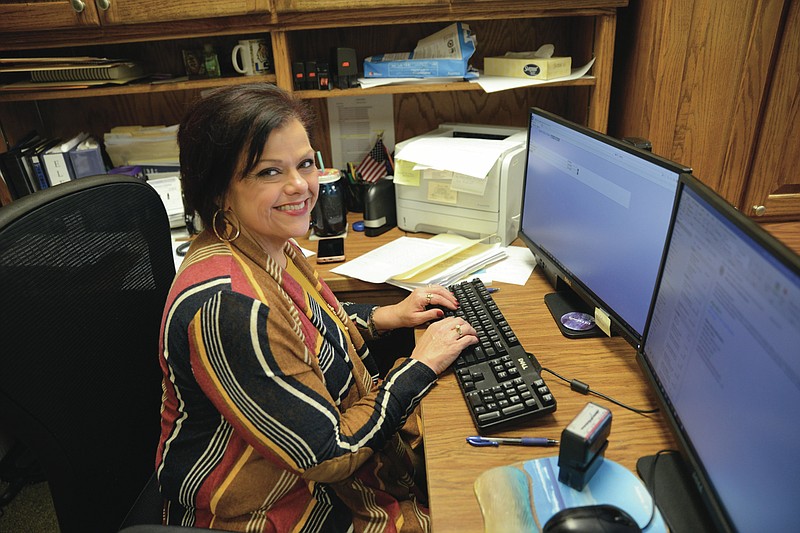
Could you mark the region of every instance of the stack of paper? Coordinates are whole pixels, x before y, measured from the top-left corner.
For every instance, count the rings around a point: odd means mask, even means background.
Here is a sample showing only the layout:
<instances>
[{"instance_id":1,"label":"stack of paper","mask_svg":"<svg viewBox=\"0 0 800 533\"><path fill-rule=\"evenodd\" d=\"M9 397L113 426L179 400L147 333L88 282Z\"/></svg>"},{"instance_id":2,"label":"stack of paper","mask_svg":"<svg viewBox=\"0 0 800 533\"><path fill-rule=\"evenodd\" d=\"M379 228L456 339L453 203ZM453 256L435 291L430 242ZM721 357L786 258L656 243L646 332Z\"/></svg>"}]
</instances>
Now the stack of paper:
<instances>
[{"instance_id":1,"label":"stack of paper","mask_svg":"<svg viewBox=\"0 0 800 533\"><path fill-rule=\"evenodd\" d=\"M505 250L500 245L500 240L496 235L483 239L470 239L456 234L441 234L428 239L408 237L401 237L353 260L336 267L332 272L374 283L389 283L409 290L430 284L450 285L468 277L488 265L506 258Z\"/></svg>"},{"instance_id":2,"label":"stack of paper","mask_svg":"<svg viewBox=\"0 0 800 533\"><path fill-rule=\"evenodd\" d=\"M177 125L167 126L144 126L136 125L115 127L109 132L104 134L104 142L106 151L114 166L143 165L148 164L171 163L177 165L179 154L177 142Z\"/></svg>"},{"instance_id":3,"label":"stack of paper","mask_svg":"<svg viewBox=\"0 0 800 533\"><path fill-rule=\"evenodd\" d=\"M181 185L178 175L167 174L156 174L149 176L147 183L153 187L158 193L162 201L167 212L171 228L177 228L185 226L184 208Z\"/></svg>"}]
</instances>

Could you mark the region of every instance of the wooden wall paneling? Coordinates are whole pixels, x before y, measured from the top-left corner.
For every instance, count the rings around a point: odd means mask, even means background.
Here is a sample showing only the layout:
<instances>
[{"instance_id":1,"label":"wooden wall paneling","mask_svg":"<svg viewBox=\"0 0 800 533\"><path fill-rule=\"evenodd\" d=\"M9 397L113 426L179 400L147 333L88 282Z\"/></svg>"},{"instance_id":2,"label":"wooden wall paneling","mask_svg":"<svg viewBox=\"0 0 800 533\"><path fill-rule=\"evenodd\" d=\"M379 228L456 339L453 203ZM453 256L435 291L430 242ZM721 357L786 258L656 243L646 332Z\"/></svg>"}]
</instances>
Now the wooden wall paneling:
<instances>
[{"instance_id":1,"label":"wooden wall paneling","mask_svg":"<svg viewBox=\"0 0 800 533\"><path fill-rule=\"evenodd\" d=\"M653 140L651 129L653 100L652 95L654 91L658 60L661 55L660 48L660 28L665 4L661 2L655 3L651 6L644 6L642 1L633 2L626 8L619 10L615 46L615 58L609 114L609 133L617 135L639 136ZM661 155L665 155L663 143L654 144L653 151Z\"/></svg>"},{"instance_id":2,"label":"wooden wall paneling","mask_svg":"<svg viewBox=\"0 0 800 533\"><path fill-rule=\"evenodd\" d=\"M477 92L443 92L395 95L394 99L395 135L398 142L427 132L437 128L441 123L454 122L522 127L526 127L529 108L533 106L541 107L582 123L586 118L571 116L574 111L571 104L575 97L573 90L583 89L583 95L579 97L586 101L586 88L543 88L518 89L488 94Z\"/></svg>"},{"instance_id":3,"label":"wooden wall paneling","mask_svg":"<svg viewBox=\"0 0 800 533\"><path fill-rule=\"evenodd\" d=\"M177 124L190 103L199 96L198 91L176 91L164 93L120 96L108 96L81 99L42 101L38 103L45 121L44 130L49 136L68 137L73 136L80 131L87 131L99 139L114 126L133 125L155 126Z\"/></svg>"},{"instance_id":4,"label":"wooden wall paneling","mask_svg":"<svg viewBox=\"0 0 800 533\"><path fill-rule=\"evenodd\" d=\"M653 18L663 17L659 21L669 21L669 24L660 24L653 28L656 34L654 42L655 48L654 61L651 65L641 64L637 74L641 74L643 70L652 69L654 75L649 86L651 103L649 131L645 136L653 143L653 152L677 159L676 132L684 79L684 64L689 46L693 0L675 0L666 2L664 6L649 14Z\"/></svg>"},{"instance_id":5,"label":"wooden wall paneling","mask_svg":"<svg viewBox=\"0 0 800 533\"><path fill-rule=\"evenodd\" d=\"M641 0L622 10L617 29L617 54L610 112L611 133L616 136L640 136L650 139L655 153L693 167L695 175L737 206L741 203L760 122L775 48L775 41L785 0L747 0L743 2L719 2L715 0Z\"/></svg>"},{"instance_id":6,"label":"wooden wall paneling","mask_svg":"<svg viewBox=\"0 0 800 533\"><path fill-rule=\"evenodd\" d=\"M800 2L790 1L781 43L762 123L756 146L752 169L749 175L749 186L741 209L748 214L753 214L751 206L760 205L766 206L765 217L772 218L796 217L800 211L800 136L800 49Z\"/></svg>"},{"instance_id":7,"label":"wooden wall paneling","mask_svg":"<svg viewBox=\"0 0 800 533\"><path fill-rule=\"evenodd\" d=\"M749 95L740 98L742 66L746 64L749 49L757 32L756 17L759 0L746 3L717 2L713 0L698 0L695 4L681 90L673 158L692 166L696 175L703 181L717 191L723 193L724 178L723 171L729 140L734 134L734 112L737 102L742 102L744 106L753 105L760 106L760 102L750 100ZM735 205L739 200L738 194L724 197ZM736 169L737 173L747 169Z\"/></svg>"},{"instance_id":8,"label":"wooden wall paneling","mask_svg":"<svg viewBox=\"0 0 800 533\"><path fill-rule=\"evenodd\" d=\"M328 99L311 99L305 101L310 107L315 116L316 120L315 126L310 136L312 145L315 150L321 151L324 161L328 162L332 161L332 153L331 149L329 120L327 107L328 103Z\"/></svg>"},{"instance_id":9,"label":"wooden wall paneling","mask_svg":"<svg viewBox=\"0 0 800 533\"><path fill-rule=\"evenodd\" d=\"M752 13L749 37L739 73L734 105L731 106L730 131L724 153L717 191L734 205L748 213L742 204L750 172L755 145L761 132L763 103L766 97L774 64L785 0L767 0L754 3Z\"/></svg>"},{"instance_id":10,"label":"wooden wall paneling","mask_svg":"<svg viewBox=\"0 0 800 533\"><path fill-rule=\"evenodd\" d=\"M0 152L5 152L7 147L13 146L17 143L30 131L34 129L42 134L45 133L41 119L42 118L35 102L20 102L18 103L0 103L0 125L4 137L0 146Z\"/></svg>"}]
</instances>

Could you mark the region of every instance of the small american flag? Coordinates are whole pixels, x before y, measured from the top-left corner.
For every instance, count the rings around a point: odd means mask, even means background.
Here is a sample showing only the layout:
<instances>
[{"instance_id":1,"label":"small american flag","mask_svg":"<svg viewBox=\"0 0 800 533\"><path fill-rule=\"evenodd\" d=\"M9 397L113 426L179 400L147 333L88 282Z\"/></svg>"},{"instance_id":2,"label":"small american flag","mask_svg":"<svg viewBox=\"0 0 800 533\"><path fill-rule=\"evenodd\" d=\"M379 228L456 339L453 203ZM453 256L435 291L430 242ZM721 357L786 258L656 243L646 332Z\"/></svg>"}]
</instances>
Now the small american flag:
<instances>
[{"instance_id":1,"label":"small american flag","mask_svg":"<svg viewBox=\"0 0 800 533\"><path fill-rule=\"evenodd\" d=\"M379 136L374 146L361 162L357 168L358 173L364 182L373 183L393 171L393 162L391 157L380 136Z\"/></svg>"}]
</instances>

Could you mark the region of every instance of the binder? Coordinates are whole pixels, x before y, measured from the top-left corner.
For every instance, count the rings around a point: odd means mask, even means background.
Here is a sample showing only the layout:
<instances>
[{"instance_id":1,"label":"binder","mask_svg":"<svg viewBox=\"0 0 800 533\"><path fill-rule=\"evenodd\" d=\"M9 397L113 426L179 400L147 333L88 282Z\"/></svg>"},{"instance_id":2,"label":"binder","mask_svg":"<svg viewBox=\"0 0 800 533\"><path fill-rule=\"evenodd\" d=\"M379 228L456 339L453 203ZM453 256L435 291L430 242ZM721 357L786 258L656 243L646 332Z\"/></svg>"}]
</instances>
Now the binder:
<instances>
[{"instance_id":1,"label":"binder","mask_svg":"<svg viewBox=\"0 0 800 533\"><path fill-rule=\"evenodd\" d=\"M25 172L18 154L9 151L0 155L0 167L10 193L13 199L17 199L32 193L26 177L24 175Z\"/></svg>"},{"instance_id":2,"label":"binder","mask_svg":"<svg viewBox=\"0 0 800 533\"><path fill-rule=\"evenodd\" d=\"M68 152L73 172L74 179L78 179L84 177L106 173L106 169L99 143L92 137L88 137L83 141Z\"/></svg>"},{"instance_id":3,"label":"binder","mask_svg":"<svg viewBox=\"0 0 800 533\"><path fill-rule=\"evenodd\" d=\"M68 152L88 137L89 133L80 133L71 139L63 143L57 145L46 151L43 155L43 159L45 170L51 186L69 181L74 178L74 172Z\"/></svg>"},{"instance_id":4,"label":"binder","mask_svg":"<svg viewBox=\"0 0 800 533\"><path fill-rule=\"evenodd\" d=\"M60 142L58 139L43 139L39 144L26 151L25 157L32 175L35 179L38 190L47 189L50 185L41 157L43 153Z\"/></svg>"},{"instance_id":5,"label":"binder","mask_svg":"<svg viewBox=\"0 0 800 533\"><path fill-rule=\"evenodd\" d=\"M37 132L30 132L18 143L6 152L0 155L0 168L13 199L17 199L30 194L38 190L34 185L24 160L24 151L29 148L36 145L41 139Z\"/></svg>"}]
</instances>

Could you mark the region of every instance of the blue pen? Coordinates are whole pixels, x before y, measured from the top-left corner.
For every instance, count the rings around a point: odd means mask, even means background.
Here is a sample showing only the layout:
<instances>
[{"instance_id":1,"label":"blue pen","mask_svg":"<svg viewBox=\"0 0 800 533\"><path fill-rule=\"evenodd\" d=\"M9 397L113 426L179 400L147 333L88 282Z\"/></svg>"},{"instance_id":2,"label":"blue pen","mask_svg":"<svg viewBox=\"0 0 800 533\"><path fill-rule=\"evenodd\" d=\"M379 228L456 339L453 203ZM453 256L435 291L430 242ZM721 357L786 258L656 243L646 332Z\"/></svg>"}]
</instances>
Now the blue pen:
<instances>
[{"instance_id":1,"label":"blue pen","mask_svg":"<svg viewBox=\"0 0 800 533\"><path fill-rule=\"evenodd\" d=\"M503 438L497 437L491 438L487 438L479 436L470 436L465 439L470 445L478 447L491 446L498 446L504 444L526 446L555 446L559 444L558 440L547 438L533 437L511 438Z\"/></svg>"},{"instance_id":2,"label":"blue pen","mask_svg":"<svg viewBox=\"0 0 800 533\"><path fill-rule=\"evenodd\" d=\"M486 290L490 293L494 293L500 290L499 288L491 287L490 287Z\"/></svg>"}]
</instances>

